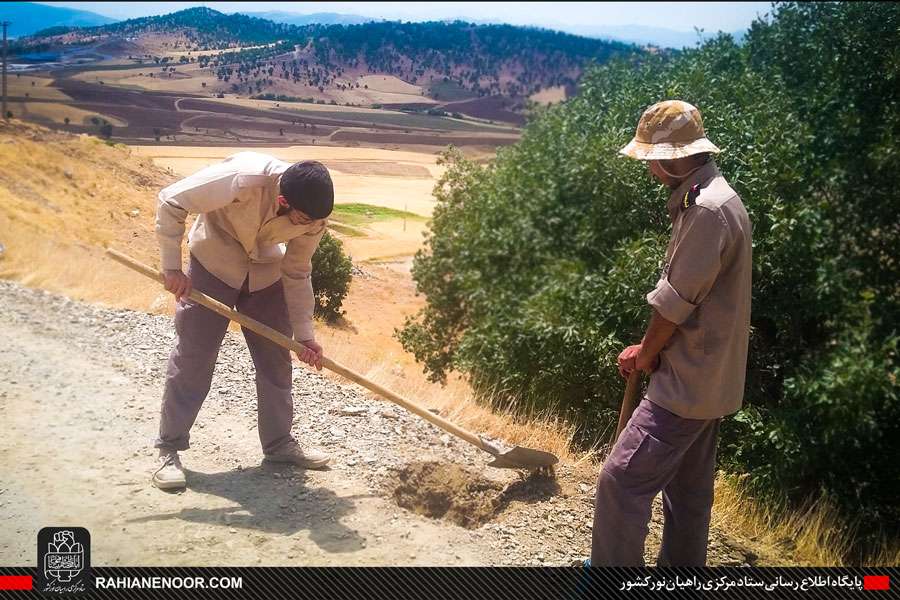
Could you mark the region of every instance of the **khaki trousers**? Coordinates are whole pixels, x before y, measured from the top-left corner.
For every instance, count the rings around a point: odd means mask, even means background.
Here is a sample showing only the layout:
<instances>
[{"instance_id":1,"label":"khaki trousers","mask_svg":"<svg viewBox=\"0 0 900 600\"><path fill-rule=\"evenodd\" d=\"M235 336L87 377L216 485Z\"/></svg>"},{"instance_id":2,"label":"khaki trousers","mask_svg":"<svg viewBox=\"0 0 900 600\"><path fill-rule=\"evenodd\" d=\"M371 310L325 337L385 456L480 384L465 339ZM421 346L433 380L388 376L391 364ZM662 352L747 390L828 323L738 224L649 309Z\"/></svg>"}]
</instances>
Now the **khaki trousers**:
<instances>
[{"instance_id":1,"label":"khaki trousers","mask_svg":"<svg viewBox=\"0 0 900 600\"><path fill-rule=\"evenodd\" d=\"M155 443L156 448L183 450L189 449L190 430L209 391L218 353L228 326L228 319L188 299L182 299L176 307L175 322L177 341L169 359L162 403L159 435ZM264 453L271 453L291 440L293 406L291 393L292 369L290 352L254 332L241 328L256 369L256 386L258 405L258 432ZM236 310L290 337L292 333L281 281L250 294L246 280L241 290L232 288L208 272L192 254L188 271L194 288Z\"/></svg>"},{"instance_id":2,"label":"khaki trousers","mask_svg":"<svg viewBox=\"0 0 900 600\"><path fill-rule=\"evenodd\" d=\"M591 558L591 566L644 566L644 547L653 499L661 490L663 495L664 523L662 542L657 562L658 566L704 566L706 562L710 514L713 500L716 448L720 419L700 420L682 418L644 398L640 403L614 446L599 475L596 493Z\"/></svg>"}]
</instances>

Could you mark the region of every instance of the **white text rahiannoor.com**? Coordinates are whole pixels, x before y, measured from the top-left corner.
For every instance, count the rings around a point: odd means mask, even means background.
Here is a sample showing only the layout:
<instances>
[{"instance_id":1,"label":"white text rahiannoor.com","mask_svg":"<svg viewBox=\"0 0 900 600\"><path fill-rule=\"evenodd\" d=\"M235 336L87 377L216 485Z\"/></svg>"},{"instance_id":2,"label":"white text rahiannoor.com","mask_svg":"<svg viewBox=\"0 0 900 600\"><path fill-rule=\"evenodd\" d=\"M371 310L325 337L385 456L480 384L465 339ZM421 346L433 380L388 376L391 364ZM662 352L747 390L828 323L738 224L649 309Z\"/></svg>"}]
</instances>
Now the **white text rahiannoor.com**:
<instances>
[{"instance_id":1,"label":"white text rahiannoor.com","mask_svg":"<svg viewBox=\"0 0 900 600\"><path fill-rule=\"evenodd\" d=\"M123 576L115 577L103 577L97 576L95 580L95 587L99 589L242 589L242 577L168 577L164 576L134 577Z\"/></svg>"}]
</instances>

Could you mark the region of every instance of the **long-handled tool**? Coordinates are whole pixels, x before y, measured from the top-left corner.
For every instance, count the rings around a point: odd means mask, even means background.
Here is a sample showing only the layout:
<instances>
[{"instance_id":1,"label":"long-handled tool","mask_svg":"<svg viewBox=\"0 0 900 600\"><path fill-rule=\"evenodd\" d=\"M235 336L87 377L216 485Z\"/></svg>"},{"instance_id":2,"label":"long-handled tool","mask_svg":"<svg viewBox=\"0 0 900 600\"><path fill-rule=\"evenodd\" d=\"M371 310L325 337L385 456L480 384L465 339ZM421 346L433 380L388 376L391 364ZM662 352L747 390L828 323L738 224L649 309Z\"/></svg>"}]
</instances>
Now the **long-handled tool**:
<instances>
[{"instance_id":1,"label":"long-handled tool","mask_svg":"<svg viewBox=\"0 0 900 600\"><path fill-rule=\"evenodd\" d=\"M640 388L641 378L641 371L635 368L629 375L624 393L615 436L611 441L610 448L614 445L628 421L631 417L637 405L637 396Z\"/></svg>"},{"instance_id":2,"label":"long-handled tool","mask_svg":"<svg viewBox=\"0 0 900 600\"><path fill-rule=\"evenodd\" d=\"M427 420L434 425L492 455L495 459L488 465L499 468L518 468L534 470L549 468L558 463L558 458L552 454L544 451L517 446L507 449L494 442L484 439L431 412L425 408L400 396L324 356L323 361L324 367L368 389L386 399ZM232 320L283 347L295 352L304 350L305 346L269 327L236 311L196 290L191 290L190 299L223 316ZM164 274L124 254L112 249L107 249L107 254L116 261L136 271L162 283L164 279Z\"/></svg>"}]
</instances>

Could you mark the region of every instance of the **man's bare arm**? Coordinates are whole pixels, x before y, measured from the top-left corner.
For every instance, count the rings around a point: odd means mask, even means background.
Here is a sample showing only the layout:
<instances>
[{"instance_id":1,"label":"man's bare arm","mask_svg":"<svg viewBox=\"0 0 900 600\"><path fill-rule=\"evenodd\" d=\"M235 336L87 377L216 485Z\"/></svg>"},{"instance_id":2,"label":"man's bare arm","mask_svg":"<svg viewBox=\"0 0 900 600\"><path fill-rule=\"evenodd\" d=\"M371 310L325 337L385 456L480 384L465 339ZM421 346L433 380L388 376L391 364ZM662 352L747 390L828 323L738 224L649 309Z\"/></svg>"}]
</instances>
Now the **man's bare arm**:
<instances>
[{"instance_id":1,"label":"man's bare arm","mask_svg":"<svg viewBox=\"0 0 900 600\"><path fill-rule=\"evenodd\" d=\"M654 309L652 315L651 320L635 359L635 368L648 372L655 369L657 364L658 355L677 329L677 325L661 316L659 312Z\"/></svg>"},{"instance_id":2,"label":"man's bare arm","mask_svg":"<svg viewBox=\"0 0 900 600\"><path fill-rule=\"evenodd\" d=\"M677 328L676 324L663 318L654 308L649 326L641 343L626 347L620 354L617 361L620 374L626 378L633 370L638 369L650 373L658 367L658 354L674 333Z\"/></svg>"}]
</instances>

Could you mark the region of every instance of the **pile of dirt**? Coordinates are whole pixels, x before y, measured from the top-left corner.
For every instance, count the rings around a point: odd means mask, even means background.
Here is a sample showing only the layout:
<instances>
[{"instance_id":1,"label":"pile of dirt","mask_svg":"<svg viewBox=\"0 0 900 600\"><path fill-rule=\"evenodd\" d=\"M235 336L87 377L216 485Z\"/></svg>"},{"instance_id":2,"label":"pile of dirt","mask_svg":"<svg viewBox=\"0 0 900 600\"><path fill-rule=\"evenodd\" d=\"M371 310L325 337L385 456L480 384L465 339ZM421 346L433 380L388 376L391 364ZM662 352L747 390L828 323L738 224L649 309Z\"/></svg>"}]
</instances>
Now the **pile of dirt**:
<instances>
[{"instance_id":1,"label":"pile of dirt","mask_svg":"<svg viewBox=\"0 0 900 600\"><path fill-rule=\"evenodd\" d=\"M502 500L502 486L467 470L456 464L443 464L432 462L411 463L398 473L394 482L394 500L402 507L428 517L445 519L467 528L476 528L493 519L504 504Z\"/></svg>"},{"instance_id":2,"label":"pile of dirt","mask_svg":"<svg viewBox=\"0 0 900 600\"><path fill-rule=\"evenodd\" d=\"M505 486L483 477L456 464L444 464L433 462L417 462L409 465L397 473L388 483L397 505L430 518L444 519L466 528L477 528L494 519L512 505L544 502L561 493L561 488L555 477L534 473Z\"/></svg>"}]
</instances>

